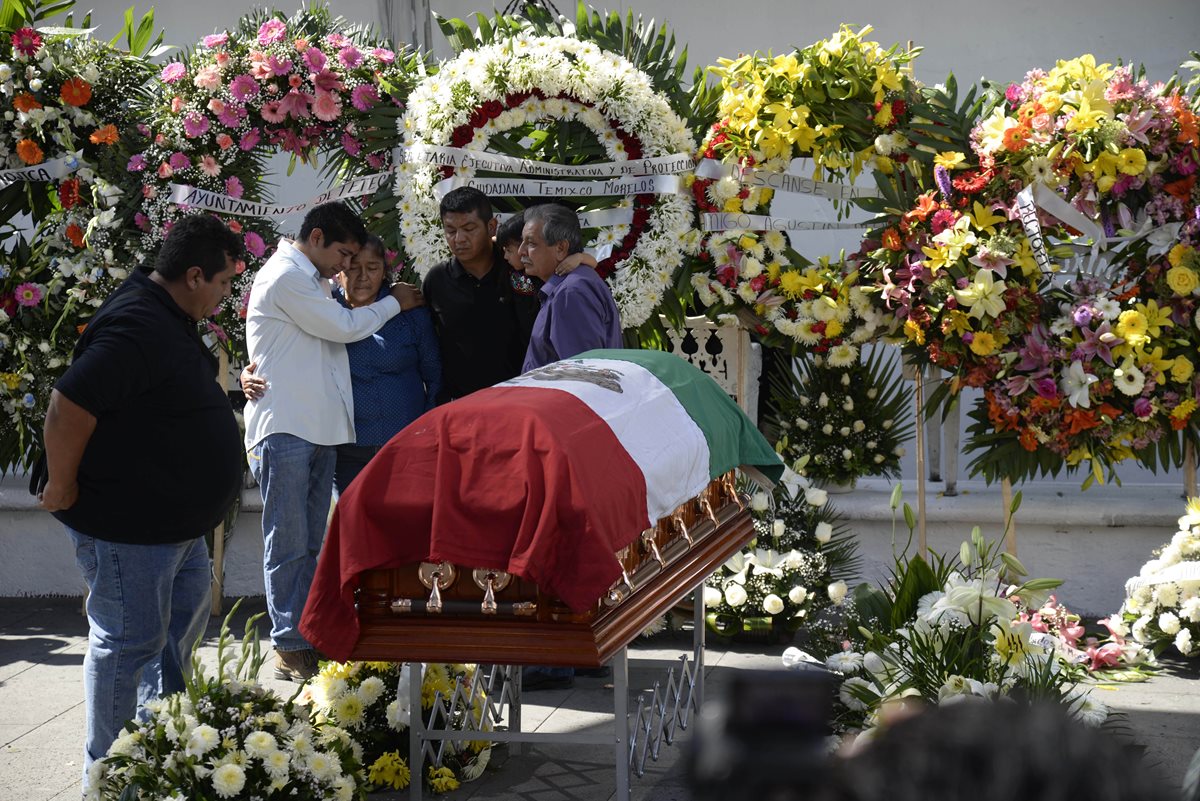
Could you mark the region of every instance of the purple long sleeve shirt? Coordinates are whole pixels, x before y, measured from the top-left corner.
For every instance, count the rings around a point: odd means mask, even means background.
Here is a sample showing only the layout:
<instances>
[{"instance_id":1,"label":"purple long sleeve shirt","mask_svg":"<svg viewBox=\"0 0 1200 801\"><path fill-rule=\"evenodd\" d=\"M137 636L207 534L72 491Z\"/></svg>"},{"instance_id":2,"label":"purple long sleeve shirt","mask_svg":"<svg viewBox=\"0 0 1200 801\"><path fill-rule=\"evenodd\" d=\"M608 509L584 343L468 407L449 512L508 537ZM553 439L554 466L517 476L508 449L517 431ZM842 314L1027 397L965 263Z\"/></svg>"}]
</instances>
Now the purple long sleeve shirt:
<instances>
[{"instance_id":1,"label":"purple long sleeve shirt","mask_svg":"<svg viewBox=\"0 0 1200 801\"><path fill-rule=\"evenodd\" d=\"M522 369L526 371L597 348L623 348L623 341L619 313L610 290L605 282L590 266L580 266L566 276L552 275L541 288L543 302L534 324L532 334Z\"/></svg>"}]
</instances>

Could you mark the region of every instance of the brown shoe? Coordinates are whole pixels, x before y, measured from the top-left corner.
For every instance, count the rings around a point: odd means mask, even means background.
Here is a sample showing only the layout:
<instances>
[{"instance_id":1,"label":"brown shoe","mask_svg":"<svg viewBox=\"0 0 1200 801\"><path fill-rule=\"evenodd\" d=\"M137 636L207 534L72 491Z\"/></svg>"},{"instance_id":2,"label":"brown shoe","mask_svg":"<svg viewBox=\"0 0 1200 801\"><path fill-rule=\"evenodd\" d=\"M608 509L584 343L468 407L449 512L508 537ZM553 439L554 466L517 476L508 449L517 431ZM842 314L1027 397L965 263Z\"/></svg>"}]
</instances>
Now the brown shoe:
<instances>
[{"instance_id":1,"label":"brown shoe","mask_svg":"<svg viewBox=\"0 0 1200 801\"><path fill-rule=\"evenodd\" d=\"M316 675L319 671L319 667L316 652L312 649L304 649L289 651L276 651L275 666L275 678L302 683Z\"/></svg>"}]
</instances>

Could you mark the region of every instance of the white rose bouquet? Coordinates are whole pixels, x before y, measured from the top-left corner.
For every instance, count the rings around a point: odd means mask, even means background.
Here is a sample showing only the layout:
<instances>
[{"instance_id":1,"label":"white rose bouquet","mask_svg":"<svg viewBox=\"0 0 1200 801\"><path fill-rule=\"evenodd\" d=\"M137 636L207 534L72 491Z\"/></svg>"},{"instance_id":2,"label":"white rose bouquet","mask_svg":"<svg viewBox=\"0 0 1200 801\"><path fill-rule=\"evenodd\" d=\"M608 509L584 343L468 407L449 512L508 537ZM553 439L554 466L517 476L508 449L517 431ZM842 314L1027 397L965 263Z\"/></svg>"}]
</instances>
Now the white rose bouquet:
<instances>
[{"instance_id":1,"label":"white rose bouquet","mask_svg":"<svg viewBox=\"0 0 1200 801\"><path fill-rule=\"evenodd\" d=\"M311 718L306 707L281 698L255 681L263 662L255 624L261 614L248 620L239 657L232 656L227 618L218 643L217 673L207 676L197 656L193 658L193 672L185 691L149 704L149 720L127 724L125 732L113 743L106 757L94 762L84 797L104 801L134 798L201 801L276 797L299 801L348 801L365 798L365 778L360 760L361 749L345 728Z\"/></svg>"},{"instance_id":2,"label":"white rose bouquet","mask_svg":"<svg viewBox=\"0 0 1200 801\"><path fill-rule=\"evenodd\" d=\"M898 476L905 443L913 434L911 391L899 375L895 359L885 356L883 348L876 347L861 359L857 356L839 360L836 348L824 356L816 355L794 361L787 369L771 375L770 404L767 419L768 433L786 463L813 480L851 485L857 478L867 476Z\"/></svg>"},{"instance_id":3,"label":"white rose bouquet","mask_svg":"<svg viewBox=\"0 0 1200 801\"><path fill-rule=\"evenodd\" d=\"M1188 500L1185 514L1179 518L1177 531L1169 543L1155 552L1155 557L1144 564L1137 576L1130 579L1126 585L1127 596L1119 613L1121 621L1136 642L1148 646L1156 655L1173 646L1182 656L1191 657L1200 653L1200 497Z\"/></svg>"},{"instance_id":4,"label":"white rose bouquet","mask_svg":"<svg viewBox=\"0 0 1200 801\"><path fill-rule=\"evenodd\" d=\"M757 633L773 637L788 637L803 627L814 635L809 647L823 652L822 642L842 639L839 632L835 638L822 612L842 604L847 594L847 583L857 566L856 544L847 529L841 527L824 491L808 486L804 479L796 475L797 484L782 483L773 494L752 492L750 507L755 517L756 536L747 549L728 560L707 585L704 599L709 627L716 633L728 636Z\"/></svg>"}]
</instances>

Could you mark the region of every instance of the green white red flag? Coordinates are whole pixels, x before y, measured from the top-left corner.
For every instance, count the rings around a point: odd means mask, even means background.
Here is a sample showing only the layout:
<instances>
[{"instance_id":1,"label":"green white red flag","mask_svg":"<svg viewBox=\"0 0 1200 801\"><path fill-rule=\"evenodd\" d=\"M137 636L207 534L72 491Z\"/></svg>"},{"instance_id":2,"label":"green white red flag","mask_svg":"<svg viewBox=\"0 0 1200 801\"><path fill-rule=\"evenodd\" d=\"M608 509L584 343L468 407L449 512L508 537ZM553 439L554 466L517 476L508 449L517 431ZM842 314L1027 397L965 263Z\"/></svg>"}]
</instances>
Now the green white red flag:
<instances>
[{"instance_id":1,"label":"green white red flag","mask_svg":"<svg viewBox=\"0 0 1200 801\"><path fill-rule=\"evenodd\" d=\"M615 555L655 522L698 493L712 480L738 466L772 482L782 476L783 464L751 422L711 378L675 355L650 350L597 350L547 366L430 411L395 436L355 480L338 503L300 628L313 645L334 658L347 658L359 634L353 599L360 572L424 561L450 561L463 566L500 569L528 579L580 612L590 607L622 575Z\"/></svg>"}]
</instances>

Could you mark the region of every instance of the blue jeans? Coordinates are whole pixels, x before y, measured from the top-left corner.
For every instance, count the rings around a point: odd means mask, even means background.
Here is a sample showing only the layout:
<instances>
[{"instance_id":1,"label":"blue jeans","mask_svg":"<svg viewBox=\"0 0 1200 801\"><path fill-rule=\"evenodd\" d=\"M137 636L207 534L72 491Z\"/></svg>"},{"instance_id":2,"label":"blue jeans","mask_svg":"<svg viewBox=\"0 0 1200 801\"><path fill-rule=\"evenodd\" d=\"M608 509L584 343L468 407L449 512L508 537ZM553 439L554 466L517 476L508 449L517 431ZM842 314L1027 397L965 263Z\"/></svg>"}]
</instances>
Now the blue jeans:
<instances>
[{"instance_id":1,"label":"blue jeans","mask_svg":"<svg viewBox=\"0 0 1200 801\"><path fill-rule=\"evenodd\" d=\"M86 608L89 622L89 645L84 664L86 719L84 777L93 761L104 756L126 722L136 717L139 705L158 696L184 691L184 676L190 674L192 648L204 632L211 601L211 563L203 537L177 543L159 544L116 543L94 538L67 527L75 546L77 561L89 590Z\"/></svg>"},{"instance_id":2,"label":"blue jeans","mask_svg":"<svg viewBox=\"0 0 1200 801\"><path fill-rule=\"evenodd\" d=\"M260 486L263 500L264 582L269 614L272 622L271 640L277 651L303 650L311 647L299 632L298 626L306 602L324 537L332 494L336 449L332 446L315 445L291 434L270 434L251 451L249 461L252 473Z\"/></svg>"}]
</instances>

